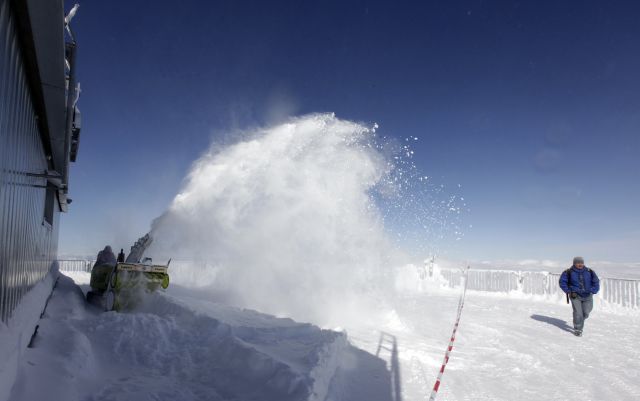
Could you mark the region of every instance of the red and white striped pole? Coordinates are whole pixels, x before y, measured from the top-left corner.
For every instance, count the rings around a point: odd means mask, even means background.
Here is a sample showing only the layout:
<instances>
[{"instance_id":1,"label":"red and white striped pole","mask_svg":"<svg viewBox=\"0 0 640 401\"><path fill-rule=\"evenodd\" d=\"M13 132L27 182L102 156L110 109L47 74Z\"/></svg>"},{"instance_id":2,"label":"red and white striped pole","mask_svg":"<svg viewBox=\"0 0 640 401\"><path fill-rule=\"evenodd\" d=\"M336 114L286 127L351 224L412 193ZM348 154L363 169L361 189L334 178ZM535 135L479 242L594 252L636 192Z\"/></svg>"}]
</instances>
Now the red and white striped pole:
<instances>
[{"instance_id":1,"label":"red and white striped pole","mask_svg":"<svg viewBox=\"0 0 640 401\"><path fill-rule=\"evenodd\" d=\"M462 292L460 296L458 305L457 310L457 314L451 337L447 348L445 353L444 360L442 364L435 383L429 401L435 401L441 382L446 366L450 358L450 355L453 349L453 345L455 341L456 334L459 324L464 303L466 293L467 285L467 281L469 266L467 266L462 276L463 281L463 285Z\"/></svg>"}]
</instances>

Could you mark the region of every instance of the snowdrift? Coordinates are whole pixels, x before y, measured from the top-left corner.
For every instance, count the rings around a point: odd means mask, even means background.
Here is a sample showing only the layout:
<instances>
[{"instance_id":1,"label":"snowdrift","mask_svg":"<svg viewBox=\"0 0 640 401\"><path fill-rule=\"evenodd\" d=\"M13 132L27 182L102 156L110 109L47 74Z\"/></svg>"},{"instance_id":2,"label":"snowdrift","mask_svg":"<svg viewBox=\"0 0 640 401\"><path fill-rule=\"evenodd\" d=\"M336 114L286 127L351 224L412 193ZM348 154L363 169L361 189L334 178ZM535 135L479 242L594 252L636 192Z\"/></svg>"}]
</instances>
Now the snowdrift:
<instances>
[{"instance_id":1,"label":"snowdrift","mask_svg":"<svg viewBox=\"0 0 640 401\"><path fill-rule=\"evenodd\" d=\"M58 399L63 400L144 400L148 399L201 400L324 400L338 365L338 357L347 344L345 334L254 312L209 303L199 311L197 301L193 309L183 301L164 295L154 296L135 313L101 312L85 304L82 291L69 277L61 276L44 318L40 322L40 329L33 348L25 350L10 400ZM33 385L33 377L39 378L38 386Z\"/></svg>"},{"instance_id":2,"label":"snowdrift","mask_svg":"<svg viewBox=\"0 0 640 401\"><path fill-rule=\"evenodd\" d=\"M35 328L38 323L44 306L58 275L56 266L50 273L24 296L7 324L0 322L0 401L8 398L12 383L16 380L18 363L23 357Z\"/></svg>"}]
</instances>

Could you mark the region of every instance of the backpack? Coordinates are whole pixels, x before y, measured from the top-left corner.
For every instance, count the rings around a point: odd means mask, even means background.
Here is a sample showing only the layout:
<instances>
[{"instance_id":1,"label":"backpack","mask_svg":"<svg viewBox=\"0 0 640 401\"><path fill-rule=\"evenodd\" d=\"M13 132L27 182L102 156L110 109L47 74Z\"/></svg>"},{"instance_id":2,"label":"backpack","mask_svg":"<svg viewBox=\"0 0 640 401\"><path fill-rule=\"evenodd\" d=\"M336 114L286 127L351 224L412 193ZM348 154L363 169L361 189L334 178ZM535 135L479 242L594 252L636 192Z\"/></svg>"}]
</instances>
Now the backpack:
<instances>
[{"instance_id":1,"label":"backpack","mask_svg":"<svg viewBox=\"0 0 640 401\"><path fill-rule=\"evenodd\" d=\"M570 271L571 273L571 268L567 268L563 273L566 273L567 277L567 286L570 290L571 280L571 276ZM585 266L584 269L591 274L593 272L592 269L589 268ZM567 293L566 296L566 301L568 305L570 303L569 298L569 293Z\"/></svg>"}]
</instances>

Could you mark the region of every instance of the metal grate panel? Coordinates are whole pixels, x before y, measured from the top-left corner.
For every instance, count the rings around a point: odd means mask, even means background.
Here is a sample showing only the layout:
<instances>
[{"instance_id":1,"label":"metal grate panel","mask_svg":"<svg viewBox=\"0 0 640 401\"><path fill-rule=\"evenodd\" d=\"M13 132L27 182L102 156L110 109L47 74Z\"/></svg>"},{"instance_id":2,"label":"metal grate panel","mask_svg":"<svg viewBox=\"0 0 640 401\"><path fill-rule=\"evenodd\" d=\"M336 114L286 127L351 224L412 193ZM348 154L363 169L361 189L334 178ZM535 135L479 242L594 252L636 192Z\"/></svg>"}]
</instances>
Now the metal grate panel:
<instances>
[{"instance_id":1,"label":"metal grate panel","mask_svg":"<svg viewBox=\"0 0 640 401\"><path fill-rule=\"evenodd\" d=\"M56 257L58 234L59 208L55 206L51 225L44 221L46 190L46 179L29 176L26 173L42 173L48 168L35 115L17 35L15 23L8 0L0 0L0 319L6 323L23 296L28 291L47 274ZM52 201L56 202L55 195Z\"/></svg>"}]
</instances>

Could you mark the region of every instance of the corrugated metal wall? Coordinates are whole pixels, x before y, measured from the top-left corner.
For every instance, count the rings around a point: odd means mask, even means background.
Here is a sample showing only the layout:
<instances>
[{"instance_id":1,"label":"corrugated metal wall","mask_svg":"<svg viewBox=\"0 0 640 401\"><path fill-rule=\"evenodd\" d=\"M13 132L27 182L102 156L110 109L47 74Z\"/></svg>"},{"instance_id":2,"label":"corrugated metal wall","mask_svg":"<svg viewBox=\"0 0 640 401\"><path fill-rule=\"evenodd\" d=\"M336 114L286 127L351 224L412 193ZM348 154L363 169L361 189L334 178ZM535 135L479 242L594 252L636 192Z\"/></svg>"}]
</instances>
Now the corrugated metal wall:
<instances>
[{"instance_id":1,"label":"corrugated metal wall","mask_svg":"<svg viewBox=\"0 0 640 401\"><path fill-rule=\"evenodd\" d=\"M0 0L0 317L3 322L7 321L23 295L46 275L56 257L58 236L59 208L54 204L51 224L45 222L45 202L47 189L41 187L46 185L46 179L30 177L26 173L43 173L47 168L42 142L39 134L23 64L14 19L11 14L9 0ZM56 202L56 196L50 196L51 202Z\"/></svg>"}]
</instances>

